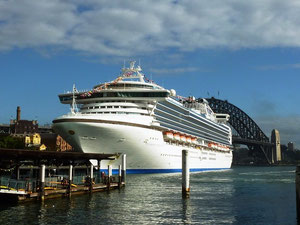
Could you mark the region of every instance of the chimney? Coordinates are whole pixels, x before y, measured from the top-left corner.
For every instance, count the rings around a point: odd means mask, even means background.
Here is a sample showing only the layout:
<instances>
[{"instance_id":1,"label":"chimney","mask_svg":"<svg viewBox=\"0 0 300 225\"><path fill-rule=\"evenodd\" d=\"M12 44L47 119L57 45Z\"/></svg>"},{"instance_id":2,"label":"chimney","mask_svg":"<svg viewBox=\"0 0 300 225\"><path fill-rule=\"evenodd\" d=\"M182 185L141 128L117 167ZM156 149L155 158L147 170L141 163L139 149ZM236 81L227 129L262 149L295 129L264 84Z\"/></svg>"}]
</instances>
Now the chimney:
<instances>
[{"instance_id":1,"label":"chimney","mask_svg":"<svg viewBox=\"0 0 300 225\"><path fill-rule=\"evenodd\" d=\"M17 108L17 115L16 119L18 122L21 118L21 110L19 105Z\"/></svg>"}]
</instances>

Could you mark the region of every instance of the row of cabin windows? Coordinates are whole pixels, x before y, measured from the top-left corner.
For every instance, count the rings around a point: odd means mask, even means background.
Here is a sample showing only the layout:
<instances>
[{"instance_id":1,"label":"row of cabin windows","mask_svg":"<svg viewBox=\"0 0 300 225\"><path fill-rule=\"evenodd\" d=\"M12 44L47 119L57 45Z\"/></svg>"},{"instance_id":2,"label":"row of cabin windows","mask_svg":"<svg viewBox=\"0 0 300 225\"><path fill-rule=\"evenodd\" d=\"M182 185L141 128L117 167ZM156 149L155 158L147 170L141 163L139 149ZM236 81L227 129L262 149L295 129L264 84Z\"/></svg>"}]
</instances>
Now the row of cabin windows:
<instances>
[{"instance_id":1,"label":"row of cabin windows","mask_svg":"<svg viewBox=\"0 0 300 225\"><path fill-rule=\"evenodd\" d=\"M142 102L140 101L136 101L122 100L108 100L106 101L97 101L94 103L105 103L110 102L108 103L115 102L130 103Z\"/></svg>"},{"instance_id":2,"label":"row of cabin windows","mask_svg":"<svg viewBox=\"0 0 300 225\"><path fill-rule=\"evenodd\" d=\"M80 114L132 114L141 115L148 116L149 114L142 113L128 112L83 112Z\"/></svg>"},{"instance_id":3,"label":"row of cabin windows","mask_svg":"<svg viewBox=\"0 0 300 225\"><path fill-rule=\"evenodd\" d=\"M151 85L134 84L133 84L120 83L118 84L107 84L107 88L122 88L126 87L124 88L128 87L133 88L133 87L142 88L154 89L155 88Z\"/></svg>"},{"instance_id":4,"label":"row of cabin windows","mask_svg":"<svg viewBox=\"0 0 300 225\"><path fill-rule=\"evenodd\" d=\"M132 106L92 106L88 107L83 107L80 109L97 109L101 108L99 109L110 108L136 108L138 107ZM146 107L140 107L142 108L138 108L140 109L146 110Z\"/></svg>"},{"instance_id":5,"label":"row of cabin windows","mask_svg":"<svg viewBox=\"0 0 300 225\"><path fill-rule=\"evenodd\" d=\"M162 91L160 92L99 92L93 93L89 96L85 96L79 95L78 94L77 99L87 99L92 98L111 97L121 97L119 98L128 97L137 97L141 98L154 97L168 97L169 95L170 94L166 91ZM62 96L60 97L61 101L72 100L72 97L70 96Z\"/></svg>"},{"instance_id":6,"label":"row of cabin windows","mask_svg":"<svg viewBox=\"0 0 300 225\"><path fill-rule=\"evenodd\" d=\"M84 99L97 98L108 97L129 98L133 97L144 98L153 97L151 98L164 97L168 97L169 95L170 94L166 91L161 91L159 92L97 92L93 93L89 96L80 95L76 95L77 99L77 100ZM62 101L71 101L73 97L69 95L67 96L59 96L61 102Z\"/></svg>"}]
</instances>

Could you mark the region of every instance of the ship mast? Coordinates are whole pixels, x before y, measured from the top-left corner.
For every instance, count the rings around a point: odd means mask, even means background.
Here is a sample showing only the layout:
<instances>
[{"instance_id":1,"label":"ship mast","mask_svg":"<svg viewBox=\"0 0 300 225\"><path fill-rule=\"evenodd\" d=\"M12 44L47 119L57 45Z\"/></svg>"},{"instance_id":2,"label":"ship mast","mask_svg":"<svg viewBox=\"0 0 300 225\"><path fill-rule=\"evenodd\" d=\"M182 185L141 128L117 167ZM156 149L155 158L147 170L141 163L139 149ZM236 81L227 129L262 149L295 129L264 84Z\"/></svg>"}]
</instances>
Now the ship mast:
<instances>
[{"instance_id":1,"label":"ship mast","mask_svg":"<svg viewBox=\"0 0 300 225\"><path fill-rule=\"evenodd\" d=\"M144 76L141 72L142 70L140 66L138 65L136 68L135 65L136 61L130 61L130 66L131 67L127 68L124 66L122 69L122 79L129 78L135 78L139 79L140 82L145 82L143 78Z\"/></svg>"},{"instance_id":2,"label":"ship mast","mask_svg":"<svg viewBox=\"0 0 300 225\"><path fill-rule=\"evenodd\" d=\"M76 100L75 92L77 92L77 90L75 86L75 84L73 84L73 90L72 95L73 93L72 98L71 112L72 114L76 114L76 113L78 110L76 102L75 98Z\"/></svg>"}]
</instances>

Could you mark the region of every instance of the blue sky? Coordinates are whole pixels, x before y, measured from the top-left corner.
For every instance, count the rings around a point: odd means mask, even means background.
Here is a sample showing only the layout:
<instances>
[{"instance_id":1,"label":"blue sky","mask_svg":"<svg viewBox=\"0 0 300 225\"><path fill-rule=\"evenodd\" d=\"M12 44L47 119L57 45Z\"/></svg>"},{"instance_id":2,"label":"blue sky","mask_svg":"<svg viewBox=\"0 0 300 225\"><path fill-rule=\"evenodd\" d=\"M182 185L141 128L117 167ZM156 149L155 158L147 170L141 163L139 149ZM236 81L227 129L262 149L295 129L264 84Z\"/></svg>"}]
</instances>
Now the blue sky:
<instances>
[{"instance_id":1,"label":"blue sky","mask_svg":"<svg viewBox=\"0 0 300 225\"><path fill-rule=\"evenodd\" d=\"M242 109L255 120L268 136L273 128L277 128L281 134L283 143L292 141L299 144L300 110L299 100L300 44L300 2L292 0L283 1L265 0L245 2L235 0L213 1L192 0L188 1L146 0L135 2L127 0L105 1L81 0L67 1L26 0L22 1L10 0L6 1L0 0L0 102L2 106L0 112L0 123L9 123L10 118L15 118L16 107L21 105L22 119L37 119L40 124L50 123L56 117L68 111L68 106L60 104L57 95L71 89L74 82L78 89L90 89L97 83L112 80L117 77L124 60L135 59L140 60L144 74L169 89L174 88L180 96L192 95L199 97L213 96L227 100Z\"/></svg>"}]
</instances>

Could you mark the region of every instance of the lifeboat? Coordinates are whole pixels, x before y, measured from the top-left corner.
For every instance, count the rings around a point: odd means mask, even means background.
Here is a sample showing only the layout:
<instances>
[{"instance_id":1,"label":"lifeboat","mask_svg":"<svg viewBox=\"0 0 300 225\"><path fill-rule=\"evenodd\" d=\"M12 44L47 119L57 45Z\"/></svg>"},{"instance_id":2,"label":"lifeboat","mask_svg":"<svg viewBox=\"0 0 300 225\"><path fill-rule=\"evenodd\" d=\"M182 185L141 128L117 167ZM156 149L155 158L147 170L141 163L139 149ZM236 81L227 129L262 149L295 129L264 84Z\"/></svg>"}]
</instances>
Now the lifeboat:
<instances>
[{"instance_id":1,"label":"lifeboat","mask_svg":"<svg viewBox=\"0 0 300 225\"><path fill-rule=\"evenodd\" d=\"M193 144L197 144L197 138L195 137L191 137L191 141Z\"/></svg>"},{"instance_id":2,"label":"lifeboat","mask_svg":"<svg viewBox=\"0 0 300 225\"><path fill-rule=\"evenodd\" d=\"M184 135L180 135L180 141L185 142L186 142L186 136Z\"/></svg>"},{"instance_id":3,"label":"lifeboat","mask_svg":"<svg viewBox=\"0 0 300 225\"><path fill-rule=\"evenodd\" d=\"M178 133L174 133L173 136L175 140L180 141L180 134Z\"/></svg>"},{"instance_id":4,"label":"lifeboat","mask_svg":"<svg viewBox=\"0 0 300 225\"><path fill-rule=\"evenodd\" d=\"M164 137L165 138L169 140L173 140L174 136L172 132L170 131L166 131L163 133Z\"/></svg>"},{"instance_id":5,"label":"lifeboat","mask_svg":"<svg viewBox=\"0 0 300 225\"><path fill-rule=\"evenodd\" d=\"M188 143L192 143L191 136L187 136L186 139L187 144Z\"/></svg>"},{"instance_id":6,"label":"lifeboat","mask_svg":"<svg viewBox=\"0 0 300 225\"><path fill-rule=\"evenodd\" d=\"M208 147L214 149L219 149L218 145L219 147L219 145L215 143L211 142L209 144L208 142Z\"/></svg>"}]
</instances>

